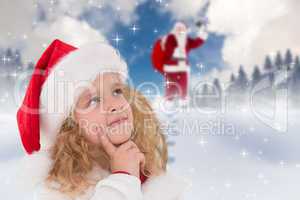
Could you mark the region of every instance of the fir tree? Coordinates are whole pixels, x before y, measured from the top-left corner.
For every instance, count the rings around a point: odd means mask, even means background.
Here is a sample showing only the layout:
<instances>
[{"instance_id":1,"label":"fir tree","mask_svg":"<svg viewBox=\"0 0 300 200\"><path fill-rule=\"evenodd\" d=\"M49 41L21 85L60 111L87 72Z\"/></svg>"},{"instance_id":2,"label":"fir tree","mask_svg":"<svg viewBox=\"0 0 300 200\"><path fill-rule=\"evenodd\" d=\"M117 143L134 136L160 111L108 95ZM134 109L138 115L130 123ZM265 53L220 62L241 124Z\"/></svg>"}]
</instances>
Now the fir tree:
<instances>
[{"instance_id":1,"label":"fir tree","mask_svg":"<svg viewBox=\"0 0 300 200\"><path fill-rule=\"evenodd\" d=\"M286 52L284 62L284 64L287 70L290 70L291 68L291 67L293 60L292 54L289 48Z\"/></svg>"},{"instance_id":2,"label":"fir tree","mask_svg":"<svg viewBox=\"0 0 300 200\"><path fill-rule=\"evenodd\" d=\"M214 88L214 93L216 94L220 94L221 96L222 92L222 89L218 78L215 78L213 82Z\"/></svg>"},{"instance_id":3,"label":"fir tree","mask_svg":"<svg viewBox=\"0 0 300 200\"><path fill-rule=\"evenodd\" d=\"M276 56L275 59L275 63L274 63L277 70L281 70L282 69L283 61L281 53L278 51Z\"/></svg>"},{"instance_id":4,"label":"fir tree","mask_svg":"<svg viewBox=\"0 0 300 200\"><path fill-rule=\"evenodd\" d=\"M260 79L261 77L261 73L258 66L256 65L254 68L254 70L252 74L252 81L253 83L257 83Z\"/></svg>"},{"instance_id":5,"label":"fir tree","mask_svg":"<svg viewBox=\"0 0 300 200\"><path fill-rule=\"evenodd\" d=\"M233 83L234 83L236 79L233 73L232 73L230 78L230 82Z\"/></svg>"},{"instance_id":6,"label":"fir tree","mask_svg":"<svg viewBox=\"0 0 300 200\"><path fill-rule=\"evenodd\" d=\"M265 71L268 72L272 71L273 69L273 67L270 56L266 56L264 66Z\"/></svg>"},{"instance_id":7,"label":"fir tree","mask_svg":"<svg viewBox=\"0 0 300 200\"><path fill-rule=\"evenodd\" d=\"M241 65L239 69L238 77L237 79L237 83L240 88L241 89L245 89L247 87L248 83L248 79L246 74L242 65Z\"/></svg>"}]
</instances>

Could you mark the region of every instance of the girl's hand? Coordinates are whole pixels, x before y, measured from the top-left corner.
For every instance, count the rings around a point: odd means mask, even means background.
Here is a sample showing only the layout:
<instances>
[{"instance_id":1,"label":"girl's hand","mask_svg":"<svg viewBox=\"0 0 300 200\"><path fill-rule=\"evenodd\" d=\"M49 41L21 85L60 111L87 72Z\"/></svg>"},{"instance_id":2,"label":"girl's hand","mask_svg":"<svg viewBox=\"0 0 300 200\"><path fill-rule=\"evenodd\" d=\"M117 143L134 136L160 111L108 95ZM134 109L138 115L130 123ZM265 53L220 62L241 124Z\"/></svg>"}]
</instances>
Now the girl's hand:
<instances>
[{"instance_id":1,"label":"girl's hand","mask_svg":"<svg viewBox=\"0 0 300 200\"><path fill-rule=\"evenodd\" d=\"M140 179L140 167L142 167L142 170L145 165L145 157L143 153L142 153L134 142L130 140L124 143L117 147L113 145L105 134L103 134L99 136L99 138L103 148L109 156L110 158L110 163L111 171L113 171L120 170L129 172L130 174L135 176Z\"/></svg>"}]
</instances>

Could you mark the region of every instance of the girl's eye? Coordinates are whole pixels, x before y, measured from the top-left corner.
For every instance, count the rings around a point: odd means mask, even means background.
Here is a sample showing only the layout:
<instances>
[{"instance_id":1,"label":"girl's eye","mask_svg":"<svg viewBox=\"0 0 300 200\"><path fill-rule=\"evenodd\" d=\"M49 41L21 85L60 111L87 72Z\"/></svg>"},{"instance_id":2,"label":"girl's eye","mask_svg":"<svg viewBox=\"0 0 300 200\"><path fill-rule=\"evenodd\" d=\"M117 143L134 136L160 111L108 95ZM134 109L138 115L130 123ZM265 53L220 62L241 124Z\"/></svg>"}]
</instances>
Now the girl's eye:
<instances>
[{"instance_id":1,"label":"girl's eye","mask_svg":"<svg viewBox=\"0 0 300 200\"><path fill-rule=\"evenodd\" d=\"M89 101L89 106L93 104L94 102L99 103L100 101L100 97L98 96L94 97Z\"/></svg>"},{"instance_id":2,"label":"girl's eye","mask_svg":"<svg viewBox=\"0 0 300 200\"><path fill-rule=\"evenodd\" d=\"M116 89L115 89L113 93L114 95L123 94L123 89L122 88L118 88Z\"/></svg>"}]
</instances>

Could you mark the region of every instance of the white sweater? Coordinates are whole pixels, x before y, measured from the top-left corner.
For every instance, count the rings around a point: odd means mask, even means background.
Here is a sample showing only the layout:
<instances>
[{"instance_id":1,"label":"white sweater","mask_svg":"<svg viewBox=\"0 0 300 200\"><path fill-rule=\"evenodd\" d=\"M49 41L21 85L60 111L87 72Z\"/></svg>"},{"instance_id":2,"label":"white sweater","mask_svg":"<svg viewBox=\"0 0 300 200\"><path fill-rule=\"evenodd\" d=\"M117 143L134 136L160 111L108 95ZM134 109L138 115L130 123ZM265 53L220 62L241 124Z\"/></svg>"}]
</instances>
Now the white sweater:
<instances>
[{"instance_id":1,"label":"white sweater","mask_svg":"<svg viewBox=\"0 0 300 200\"><path fill-rule=\"evenodd\" d=\"M90 178L95 178L99 176L104 177L97 183L95 187L91 187L85 191L83 195L77 197L76 200L157 200L183 200L184 192L190 184L190 182L180 177L167 172L159 176L148 178L142 185L140 180L137 177L125 174L111 174L107 171L96 169L89 174ZM51 166L51 161L47 153L40 151L29 156L27 155L17 161L13 161L5 165L12 166L9 172L4 173L2 165L2 168L0 176L5 183L0 190L2 198L12 200L16 199L21 200L25 199L32 200L71 200L71 198L61 193L56 190L52 190L45 186L44 180ZM12 188L14 192L12 194Z\"/></svg>"}]
</instances>

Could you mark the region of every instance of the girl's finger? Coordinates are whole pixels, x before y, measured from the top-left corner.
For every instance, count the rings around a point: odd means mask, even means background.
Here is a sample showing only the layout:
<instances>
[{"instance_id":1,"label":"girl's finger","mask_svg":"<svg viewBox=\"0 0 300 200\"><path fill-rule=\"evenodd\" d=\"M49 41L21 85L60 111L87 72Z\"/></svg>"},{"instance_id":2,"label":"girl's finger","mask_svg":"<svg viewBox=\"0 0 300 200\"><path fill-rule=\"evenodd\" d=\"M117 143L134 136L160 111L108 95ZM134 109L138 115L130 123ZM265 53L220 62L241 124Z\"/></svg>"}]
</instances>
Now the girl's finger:
<instances>
[{"instance_id":1,"label":"girl's finger","mask_svg":"<svg viewBox=\"0 0 300 200\"><path fill-rule=\"evenodd\" d=\"M136 144L132 141L130 140L124 143L118 147L120 151L121 150L122 152L122 150L126 151L124 150L129 150L133 148L137 148Z\"/></svg>"}]
</instances>

